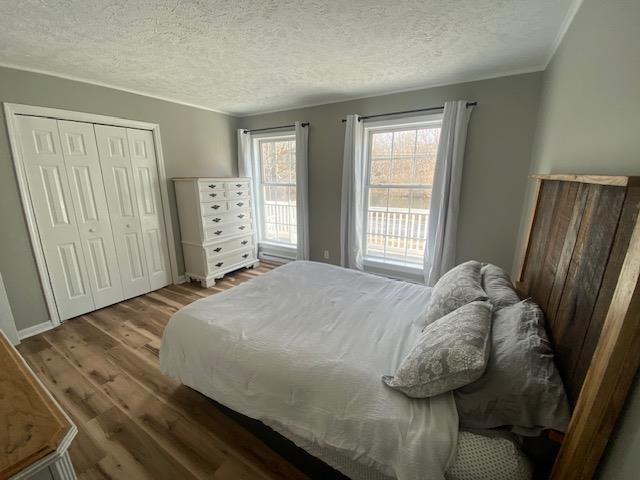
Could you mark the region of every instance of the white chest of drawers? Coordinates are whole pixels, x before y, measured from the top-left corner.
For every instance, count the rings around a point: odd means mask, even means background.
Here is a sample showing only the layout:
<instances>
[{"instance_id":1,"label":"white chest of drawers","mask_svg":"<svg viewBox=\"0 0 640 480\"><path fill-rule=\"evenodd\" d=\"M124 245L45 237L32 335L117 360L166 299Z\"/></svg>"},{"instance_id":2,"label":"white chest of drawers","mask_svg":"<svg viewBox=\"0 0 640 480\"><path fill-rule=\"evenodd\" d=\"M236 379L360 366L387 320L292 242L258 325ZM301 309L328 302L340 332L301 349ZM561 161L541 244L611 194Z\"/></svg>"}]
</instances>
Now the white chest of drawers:
<instances>
[{"instance_id":1,"label":"white chest of drawers","mask_svg":"<svg viewBox=\"0 0 640 480\"><path fill-rule=\"evenodd\" d=\"M196 178L174 178L186 273L187 280L198 279L204 287L214 286L215 281L227 273L240 268L257 266L257 244L255 236L253 205L251 199L251 184L249 178L215 178L200 177Z\"/></svg>"}]
</instances>

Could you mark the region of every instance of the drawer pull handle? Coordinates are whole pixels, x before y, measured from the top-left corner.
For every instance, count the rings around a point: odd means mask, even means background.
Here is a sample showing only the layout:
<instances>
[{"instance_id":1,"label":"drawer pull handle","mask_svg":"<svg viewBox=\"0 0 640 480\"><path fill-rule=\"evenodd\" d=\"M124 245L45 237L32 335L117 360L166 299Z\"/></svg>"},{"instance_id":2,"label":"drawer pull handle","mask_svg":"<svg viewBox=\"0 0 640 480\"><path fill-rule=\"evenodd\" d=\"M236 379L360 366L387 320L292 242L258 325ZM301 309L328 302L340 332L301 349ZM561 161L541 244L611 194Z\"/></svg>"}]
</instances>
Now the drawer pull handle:
<instances>
[{"instance_id":1,"label":"drawer pull handle","mask_svg":"<svg viewBox=\"0 0 640 480\"><path fill-rule=\"evenodd\" d=\"M216 210L220 208L220 205L212 205L211 208Z\"/></svg>"},{"instance_id":2,"label":"drawer pull handle","mask_svg":"<svg viewBox=\"0 0 640 480\"><path fill-rule=\"evenodd\" d=\"M216 185L215 184L211 184L207 186L209 186L209 188L216 188Z\"/></svg>"},{"instance_id":3,"label":"drawer pull handle","mask_svg":"<svg viewBox=\"0 0 640 480\"><path fill-rule=\"evenodd\" d=\"M217 267L221 267L223 264L223 262L219 262L214 265Z\"/></svg>"},{"instance_id":4,"label":"drawer pull handle","mask_svg":"<svg viewBox=\"0 0 640 480\"><path fill-rule=\"evenodd\" d=\"M240 207L244 205L244 203L242 202L238 202L240 203L235 204Z\"/></svg>"},{"instance_id":5,"label":"drawer pull handle","mask_svg":"<svg viewBox=\"0 0 640 480\"><path fill-rule=\"evenodd\" d=\"M221 218L216 218L212 219L213 222L217 223L221 221Z\"/></svg>"},{"instance_id":6,"label":"drawer pull handle","mask_svg":"<svg viewBox=\"0 0 640 480\"><path fill-rule=\"evenodd\" d=\"M242 186L242 184L236 184L236 188L237 186L238 188Z\"/></svg>"},{"instance_id":7,"label":"drawer pull handle","mask_svg":"<svg viewBox=\"0 0 640 480\"><path fill-rule=\"evenodd\" d=\"M248 240L244 240L240 243L243 245L244 245L248 244Z\"/></svg>"},{"instance_id":8,"label":"drawer pull handle","mask_svg":"<svg viewBox=\"0 0 640 480\"><path fill-rule=\"evenodd\" d=\"M240 230L243 230L247 227L243 225L238 227Z\"/></svg>"},{"instance_id":9,"label":"drawer pull handle","mask_svg":"<svg viewBox=\"0 0 640 480\"><path fill-rule=\"evenodd\" d=\"M223 249L220 247L218 247L214 249L215 252L219 252Z\"/></svg>"},{"instance_id":10,"label":"drawer pull handle","mask_svg":"<svg viewBox=\"0 0 640 480\"><path fill-rule=\"evenodd\" d=\"M219 235L224 232L221 231L220 230L213 232L217 235Z\"/></svg>"},{"instance_id":11,"label":"drawer pull handle","mask_svg":"<svg viewBox=\"0 0 640 480\"><path fill-rule=\"evenodd\" d=\"M235 193L240 196L244 193L240 191L239 191Z\"/></svg>"},{"instance_id":12,"label":"drawer pull handle","mask_svg":"<svg viewBox=\"0 0 640 480\"><path fill-rule=\"evenodd\" d=\"M236 215L238 216L236 217L241 219L245 217L245 216L244 214L243 214Z\"/></svg>"},{"instance_id":13,"label":"drawer pull handle","mask_svg":"<svg viewBox=\"0 0 640 480\"><path fill-rule=\"evenodd\" d=\"M215 193L210 193L209 196L211 197L215 197L218 195Z\"/></svg>"},{"instance_id":14,"label":"drawer pull handle","mask_svg":"<svg viewBox=\"0 0 640 480\"><path fill-rule=\"evenodd\" d=\"M248 259L249 254L245 254L241 256L246 259L247 257Z\"/></svg>"}]
</instances>

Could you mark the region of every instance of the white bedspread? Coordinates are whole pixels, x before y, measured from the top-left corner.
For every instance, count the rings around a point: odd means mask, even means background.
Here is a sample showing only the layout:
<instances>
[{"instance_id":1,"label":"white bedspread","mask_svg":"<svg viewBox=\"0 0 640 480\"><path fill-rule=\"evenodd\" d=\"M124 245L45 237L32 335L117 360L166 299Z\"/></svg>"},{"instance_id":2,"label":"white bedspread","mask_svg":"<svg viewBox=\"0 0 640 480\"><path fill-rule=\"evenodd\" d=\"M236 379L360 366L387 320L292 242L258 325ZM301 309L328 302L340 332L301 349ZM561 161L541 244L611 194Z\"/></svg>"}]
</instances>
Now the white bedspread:
<instances>
[{"instance_id":1,"label":"white bedspread","mask_svg":"<svg viewBox=\"0 0 640 480\"><path fill-rule=\"evenodd\" d=\"M350 458L400 479L441 479L455 454L458 430L457 412L451 393L416 401L384 386L380 376L394 372L420 331L420 316L428 302L431 289L314 262L293 262L232 289L192 303L176 313L165 330L160 353L161 371L232 409L261 421L281 432L289 432L324 447L338 449Z\"/></svg>"}]
</instances>

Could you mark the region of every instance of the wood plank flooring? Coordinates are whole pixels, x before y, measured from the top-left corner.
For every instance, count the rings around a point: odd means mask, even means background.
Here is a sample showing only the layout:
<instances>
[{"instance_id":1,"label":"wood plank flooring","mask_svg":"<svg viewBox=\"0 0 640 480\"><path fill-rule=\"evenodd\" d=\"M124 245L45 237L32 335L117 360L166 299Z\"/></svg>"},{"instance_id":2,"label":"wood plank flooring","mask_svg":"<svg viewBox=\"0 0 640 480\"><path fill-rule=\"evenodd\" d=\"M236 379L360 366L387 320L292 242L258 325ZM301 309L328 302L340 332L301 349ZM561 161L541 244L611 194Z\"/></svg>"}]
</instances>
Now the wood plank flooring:
<instances>
[{"instance_id":1,"label":"wood plank flooring","mask_svg":"<svg viewBox=\"0 0 640 480\"><path fill-rule=\"evenodd\" d=\"M25 340L18 348L32 368L77 425L80 432L69 449L79 479L208 479L221 480L276 479L302 479L309 478L227 414L213 402L202 395L162 375L159 369L158 355L162 333L171 315L184 305L235 286L271 269L275 266L263 263L257 269L238 271L227 276L210 289L204 289L195 283L169 286L162 289L67 321L58 328Z\"/></svg>"}]
</instances>

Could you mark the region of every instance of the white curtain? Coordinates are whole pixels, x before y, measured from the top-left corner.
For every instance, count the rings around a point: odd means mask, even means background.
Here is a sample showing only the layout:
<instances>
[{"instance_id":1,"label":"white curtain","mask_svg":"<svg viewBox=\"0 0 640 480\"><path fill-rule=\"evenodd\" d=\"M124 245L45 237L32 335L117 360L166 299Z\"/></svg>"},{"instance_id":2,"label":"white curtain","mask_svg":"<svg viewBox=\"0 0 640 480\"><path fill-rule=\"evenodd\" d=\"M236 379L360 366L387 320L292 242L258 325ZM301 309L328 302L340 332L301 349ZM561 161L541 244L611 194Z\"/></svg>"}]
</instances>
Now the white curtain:
<instances>
[{"instance_id":1,"label":"white curtain","mask_svg":"<svg viewBox=\"0 0 640 480\"><path fill-rule=\"evenodd\" d=\"M346 123L343 168L341 208L341 266L363 270L362 254L363 236L362 238L364 202L364 178L365 172L363 154L363 141L364 127L357 115L348 115Z\"/></svg>"},{"instance_id":2,"label":"white curtain","mask_svg":"<svg viewBox=\"0 0 640 480\"><path fill-rule=\"evenodd\" d=\"M467 100L445 102L444 113L435 168L424 261L425 283L430 286L434 285L443 274L455 265L455 259L456 235L463 163L468 123L473 107L467 107Z\"/></svg>"},{"instance_id":3,"label":"white curtain","mask_svg":"<svg viewBox=\"0 0 640 480\"><path fill-rule=\"evenodd\" d=\"M243 129L237 129L238 151L238 169L240 177L248 177L253 178L252 144L250 132L245 133Z\"/></svg>"},{"instance_id":4,"label":"white curtain","mask_svg":"<svg viewBox=\"0 0 640 480\"><path fill-rule=\"evenodd\" d=\"M308 127L303 127L300 122L295 122L296 150L296 204L297 226L297 260L309 260L309 225L308 202Z\"/></svg>"}]
</instances>

